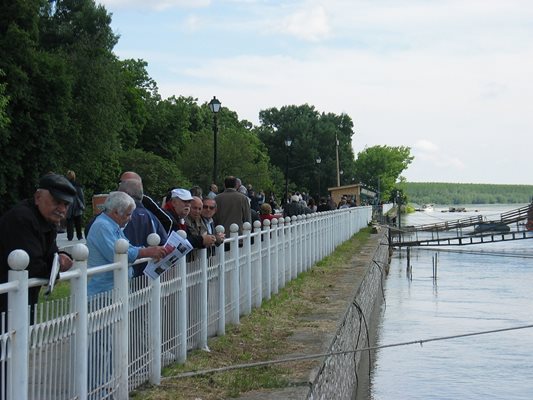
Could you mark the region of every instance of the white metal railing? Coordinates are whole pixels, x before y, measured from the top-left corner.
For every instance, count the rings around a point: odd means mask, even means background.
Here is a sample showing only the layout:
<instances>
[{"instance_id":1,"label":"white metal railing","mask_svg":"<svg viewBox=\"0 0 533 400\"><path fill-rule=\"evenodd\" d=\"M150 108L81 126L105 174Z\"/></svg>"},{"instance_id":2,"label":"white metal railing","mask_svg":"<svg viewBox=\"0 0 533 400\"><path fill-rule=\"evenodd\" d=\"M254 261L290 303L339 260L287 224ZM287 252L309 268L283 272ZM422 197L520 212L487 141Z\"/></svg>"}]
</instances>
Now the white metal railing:
<instances>
[{"instance_id":1,"label":"white metal railing","mask_svg":"<svg viewBox=\"0 0 533 400\"><path fill-rule=\"evenodd\" d=\"M265 221L263 228L257 221L253 227L246 223L240 237L234 224L226 241L212 253L205 249L194 251L188 260L184 257L155 281L145 276L128 280L127 242L121 239L115 244L115 263L87 269L88 248L81 243L72 248L73 268L61 274L61 280L70 282L70 297L36 305L31 309L27 305L27 288L46 284L44 280L28 279L27 267L29 259L23 250L16 250L9 256L9 283L0 284L0 293L8 293L9 310L0 322L0 399L126 399L129 392L145 382L160 384L162 367L175 362L183 363L190 349L207 349L207 337L223 335L227 324L238 324L241 316L246 314L276 293L300 273L306 271L371 221L372 207L360 207ZM90 276L113 270L114 290L87 298L87 282ZM31 310L34 323L29 324Z\"/></svg>"}]
</instances>

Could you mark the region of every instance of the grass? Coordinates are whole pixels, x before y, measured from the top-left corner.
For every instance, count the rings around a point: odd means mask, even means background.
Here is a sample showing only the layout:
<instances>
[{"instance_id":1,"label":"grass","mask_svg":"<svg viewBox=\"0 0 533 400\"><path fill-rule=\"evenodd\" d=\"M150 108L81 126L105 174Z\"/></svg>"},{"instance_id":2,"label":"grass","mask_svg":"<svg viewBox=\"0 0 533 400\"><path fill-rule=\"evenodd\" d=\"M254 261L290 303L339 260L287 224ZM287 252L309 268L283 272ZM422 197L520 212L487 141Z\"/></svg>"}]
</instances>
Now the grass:
<instances>
[{"instance_id":1,"label":"grass","mask_svg":"<svg viewBox=\"0 0 533 400\"><path fill-rule=\"evenodd\" d=\"M341 245L329 256L319 262L310 270L301 274L298 278L288 283L285 288L247 316L242 318L239 325L227 327L226 336L211 338L208 343L211 352L197 350L189 353L186 363L173 365L164 369L162 385L157 386L147 385L130 394L131 399L139 400L196 399L209 400L233 398L251 390L270 388L282 388L290 385L290 378L299 365L278 364L266 367L257 367L214 373L190 378L176 378L175 376L183 372L196 371L280 358L284 355L294 353L295 347L287 339L298 327L312 323L300 317L312 312L316 304L327 302L324 292L324 287L333 286L341 270L368 240L371 230L366 228ZM300 368L308 368L308 364L303 363Z\"/></svg>"}]
</instances>

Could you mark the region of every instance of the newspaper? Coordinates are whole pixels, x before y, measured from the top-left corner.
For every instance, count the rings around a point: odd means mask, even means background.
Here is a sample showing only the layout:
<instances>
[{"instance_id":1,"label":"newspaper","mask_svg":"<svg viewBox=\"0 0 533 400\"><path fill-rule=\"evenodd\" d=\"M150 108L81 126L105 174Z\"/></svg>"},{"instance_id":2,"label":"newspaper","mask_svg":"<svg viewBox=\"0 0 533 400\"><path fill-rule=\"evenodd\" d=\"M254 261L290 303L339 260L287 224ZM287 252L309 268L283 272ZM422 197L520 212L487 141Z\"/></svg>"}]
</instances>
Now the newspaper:
<instances>
[{"instance_id":1,"label":"newspaper","mask_svg":"<svg viewBox=\"0 0 533 400\"><path fill-rule=\"evenodd\" d=\"M175 232L171 232L164 246L168 255L156 262L150 261L144 270L144 274L153 279L156 279L167 270L175 265L177 261L191 251L193 248L189 241L185 238L183 238Z\"/></svg>"},{"instance_id":2,"label":"newspaper","mask_svg":"<svg viewBox=\"0 0 533 400\"><path fill-rule=\"evenodd\" d=\"M46 296L50 295L54 288L56 279L57 279L59 272L60 268L59 259L59 254L56 252L53 259L51 272L48 285L46 290L45 293Z\"/></svg>"}]
</instances>

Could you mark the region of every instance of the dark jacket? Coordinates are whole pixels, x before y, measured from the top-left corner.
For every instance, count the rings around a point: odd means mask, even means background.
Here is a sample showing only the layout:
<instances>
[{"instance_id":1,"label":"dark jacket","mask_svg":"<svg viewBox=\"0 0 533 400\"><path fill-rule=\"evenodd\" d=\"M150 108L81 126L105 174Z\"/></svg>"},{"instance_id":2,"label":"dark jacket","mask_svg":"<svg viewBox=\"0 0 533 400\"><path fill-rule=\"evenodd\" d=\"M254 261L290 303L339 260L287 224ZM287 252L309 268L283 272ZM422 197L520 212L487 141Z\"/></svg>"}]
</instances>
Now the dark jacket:
<instances>
[{"instance_id":1,"label":"dark jacket","mask_svg":"<svg viewBox=\"0 0 533 400\"><path fill-rule=\"evenodd\" d=\"M28 253L30 260L27 270L30 278L42 278L49 279L54 255L58 250L56 243L57 232L55 225L45 220L35 205L33 198L24 200L15 206L0 218L0 283L7 282L9 268L7 262L8 255L12 250L21 249ZM40 287L29 288L29 305L37 304ZM7 310L7 295L3 293L0 297L0 312Z\"/></svg>"}]
</instances>

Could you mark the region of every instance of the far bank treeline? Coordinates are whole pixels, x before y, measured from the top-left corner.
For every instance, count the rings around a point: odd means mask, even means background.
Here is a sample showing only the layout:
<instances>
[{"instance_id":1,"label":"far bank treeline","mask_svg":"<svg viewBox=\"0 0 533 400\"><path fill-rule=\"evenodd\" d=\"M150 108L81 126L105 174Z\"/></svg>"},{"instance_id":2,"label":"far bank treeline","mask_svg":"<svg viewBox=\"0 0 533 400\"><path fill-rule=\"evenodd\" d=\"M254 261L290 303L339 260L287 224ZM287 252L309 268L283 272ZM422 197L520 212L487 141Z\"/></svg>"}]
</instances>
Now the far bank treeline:
<instances>
[{"instance_id":1,"label":"far bank treeline","mask_svg":"<svg viewBox=\"0 0 533 400\"><path fill-rule=\"evenodd\" d=\"M120 38L111 30L111 16L104 7L91 0L12 0L0 2L0 214L17 201L32 194L39 176L49 171L64 173L70 169L74 170L89 199L92 194L114 190L121 171L133 169L142 175L147 193L159 199L171 187L200 185L205 191L212 180L214 117L207 104L211 100L180 96L161 99L156 82L147 73L147 64L141 59L120 60L112 51ZM309 104L263 109L259 114L260 126L238 118L237 113L224 106L224 98L219 98L223 106L218 115L218 153L217 184L222 185L224 175L235 175L256 188L275 193L279 200L284 191L286 171L289 177L289 189L325 195L328 187L336 186L337 139L342 184L363 183L372 188L379 187L384 197L390 193L401 173L412 162L408 147L375 146L363 151L356 160L352 150L353 122L349 115L319 112ZM293 139L289 149L285 145L286 138Z\"/></svg>"},{"instance_id":2,"label":"far bank treeline","mask_svg":"<svg viewBox=\"0 0 533 400\"><path fill-rule=\"evenodd\" d=\"M527 185L477 184L442 183L428 182L422 183L407 182L400 185L403 191L406 195L409 203L422 204L428 204L428 203L449 205L464 204L505 204L528 203L533 200L533 185Z\"/></svg>"}]
</instances>

